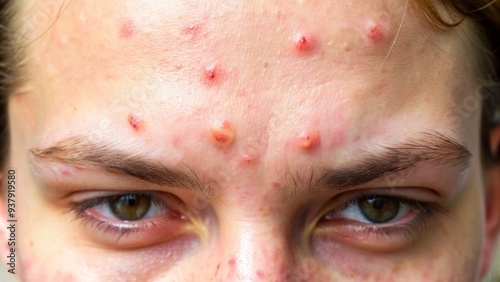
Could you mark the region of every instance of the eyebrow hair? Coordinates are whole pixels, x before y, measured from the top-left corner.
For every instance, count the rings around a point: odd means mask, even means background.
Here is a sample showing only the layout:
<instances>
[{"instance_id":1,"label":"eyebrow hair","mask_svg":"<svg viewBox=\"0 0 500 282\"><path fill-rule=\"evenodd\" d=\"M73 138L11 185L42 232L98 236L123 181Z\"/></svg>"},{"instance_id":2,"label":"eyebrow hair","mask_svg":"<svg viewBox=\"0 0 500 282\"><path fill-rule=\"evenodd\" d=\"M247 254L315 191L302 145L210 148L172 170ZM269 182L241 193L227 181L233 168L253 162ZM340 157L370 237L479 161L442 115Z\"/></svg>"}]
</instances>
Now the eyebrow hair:
<instances>
[{"instance_id":1,"label":"eyebrow hair","mask_svg":"<svg viewBox=\"0 0 500 282\"><path fill-rule=\"evenodd\" d=\"M365 152L364 156L353 161L353 164L340 168L324 170L319 178L314 177L313 170L308 178L302 178L299 174L293 175L289 173L291 180L289 184L295 188L294 194L307 186L311 192L317 187L326 187L330 189L341 190L366 183L416 166L423 162L432 162L452 166L467 166L471 157L471 153L466 147L455 140L438 133L423 133L417 138L409 139L403 143L390 146L378 146L380 150L376 152ZM156 184L191 190L213 196L213 185L218 186L214 180L205 181L198 178L195 172L186 165L183 170L169 168L155 160L114 148L113 143L92 142L81 136L75 136L58 142L46 148L30 149L31 154L39 160L54 161L76 165L87 165L100 167L109 172L127 175Z\"/></svg>"},{"instance_id":2,"label":"eyebrow hair","mask_svg":"<svg viewBox=\"0 0 500 282\"><path fill-rule=\"evenodd\" d=\"M416 166L424 162L432 162L453 167L457 166L465 168L469 163L471 156L470 151L463 145L457 141L439 133L431 132L424 132L417 138L409 139L401 144L393 146L382 146L380 151L373 153L368 153L354 164L348 166L344 168L333 169L329 169L323 172L315 185L326 187L330 187L337 190L345 189L366 183L388 175L403 171Z\"/></svg>"},{"instance_id":3,"label":"eyebrow hair","mask_svg":"<svg viewBox=\"0 0 500 282\"><path fill-rule=\"evenodd\" d=\"M99 167L109 172L127 175L155 184L172 187L188 189L204 193L208 195L212 195L212 185L217 183L214 181L203 181L197 177L196 173L186 165L181 165L176 169L167 167L156 160L114 148L113 143L92 142L81 136L74 136L56 143L46 148L39 148L31 149L30 152L37 160L54 161L75 165L94 166Z\"/></svg>"}]
</instances>

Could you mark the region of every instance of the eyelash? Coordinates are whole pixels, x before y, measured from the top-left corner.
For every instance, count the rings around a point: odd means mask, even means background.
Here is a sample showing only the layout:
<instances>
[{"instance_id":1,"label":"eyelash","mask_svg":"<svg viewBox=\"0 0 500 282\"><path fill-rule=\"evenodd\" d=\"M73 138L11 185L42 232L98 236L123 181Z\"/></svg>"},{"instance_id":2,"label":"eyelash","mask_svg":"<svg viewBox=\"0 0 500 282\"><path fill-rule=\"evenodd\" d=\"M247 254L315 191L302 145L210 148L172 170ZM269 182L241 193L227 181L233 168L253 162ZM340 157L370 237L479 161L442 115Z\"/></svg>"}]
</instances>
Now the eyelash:
<instances>
[{"instance_id":1,"label":"eyelash","mask_svg":"<svg viewBox=\"0 0 500 282\"><path fill-rule=\"evenodd\" d=\"M412 199L406 197L395 193L375 192L369 192L356 193L356 194L339 206L323 215L320 220L320 224L328 226L332 225L332 221L339 221L344 225L348 223L350 229L358 235L368 240L373 240L374 235L376 240L391 241L404 239L408 241L416 240L418 235L428 227L429 221L437 216L444 215L449 211L446 208L434 203ZM367 223L358 221L351 219L346 219L338 217L341 212L351 206L358 205L362 200L371 198L384 198L397 200L401 204L407 205L411 210L401 219L396 222L386 223ZM412 218L407 219L407 216L413 213ZM406 221L402 223L398 222Z\"/></svg>"},{"instance_id":2,"label":"eyelash","mask_svg":"<svg viewBox=\"0 0 500 282\"><path fill-rule=\"evenodd\" d=\"M110 243L119 244L121 240L125 239L124 245L133 244L135 240L134 235L142 235L138 237L139 241L145 233L154 229L155 233L165 234L157 230L172 231L172 225L178 226L186 222L186 217L176 211L172 207L165 203L166 201L155 193L141 192L132 192L120 193L108 196L92 198L72 205L68 211L74 213L76 219L82 221L84 226L89 226L92 233L100 233L97 239L108 238L115 238ZM126 195L148 196L151 200L151 205L156 205L165 211L161 215L148 218L143 218L136 221L120 221L116 223L111 222L113 219L106 218L105 220L90 214L89 209L97 209L105 207L109 208L113 200ZM176 233L176 229L169 233Z\"/></svg>"},{"instance_id":3,"label":"eyelash","mask_svg":"<svg viewBox=\"0 0 500 282\"><path fill-rule=\"evenodd\" d=\"M409 241L416 240L418 235L426 229L430 220L437 216L447 213L446 209L434 203L411 199L393 192L368 191L359 193L350 193L346 196L337 197L332 203L344 202L331 210L332 205L328 206L329 210L319 220L320 226L333 227L340 222L341 232L351 232L367 241L385 242L390 241ZM97 239L114 238L107 243L120 244L120 240L125 240L122 245L132 245L137 242L145 244L142 240L148 232L162 240L169 236L161 236L157 235L177 233L187 221L186 216L174 209L175 205L179 206L178 200L158 196L157 193L139 192L130 191L86 200L73 204L69 210L74 213L77 220L81 220L85 226L89 225L92 233ZM393 199L410 208L409 212L396 222L386 223L367 223L339 217L340 213L350 207L358 205L363 199L378 198ZM113 219L101 219L94 215L90 214L89 210L110 207L113 200L126 195L137 195L150 197L152 204L164 210L162 215L127 222L118 220L120 222L112 223ZM413 215L407 220L407 216L413 211Z\"/></svg>"}]
</instances>

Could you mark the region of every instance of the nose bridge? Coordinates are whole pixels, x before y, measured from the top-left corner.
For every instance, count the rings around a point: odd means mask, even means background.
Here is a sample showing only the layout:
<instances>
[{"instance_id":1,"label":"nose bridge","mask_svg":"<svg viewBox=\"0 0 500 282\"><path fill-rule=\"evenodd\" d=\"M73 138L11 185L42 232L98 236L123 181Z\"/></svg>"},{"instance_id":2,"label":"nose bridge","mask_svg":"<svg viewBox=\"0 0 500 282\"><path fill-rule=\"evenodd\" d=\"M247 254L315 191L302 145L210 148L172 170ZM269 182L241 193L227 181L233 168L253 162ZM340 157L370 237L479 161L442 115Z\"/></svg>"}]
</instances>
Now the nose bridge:
<instances>
[{"instance_id":1,"label":"nose bridge","mask_svg":"<svg viewBox=\"0 0 500 282\"><path fill-rule=\"evenodd\" d=\"M285 234L285 228L279 226L279 224L273 224L272 221L243 221L239 221L233 222L229 232L226 232L221 238L220 246L224 247L224 252L228 258L229 273L239 281L288 281L291 272L295 267L295 262L294 253L292 249L292 238L291 234Z\"/></svg>"}]
</instances>

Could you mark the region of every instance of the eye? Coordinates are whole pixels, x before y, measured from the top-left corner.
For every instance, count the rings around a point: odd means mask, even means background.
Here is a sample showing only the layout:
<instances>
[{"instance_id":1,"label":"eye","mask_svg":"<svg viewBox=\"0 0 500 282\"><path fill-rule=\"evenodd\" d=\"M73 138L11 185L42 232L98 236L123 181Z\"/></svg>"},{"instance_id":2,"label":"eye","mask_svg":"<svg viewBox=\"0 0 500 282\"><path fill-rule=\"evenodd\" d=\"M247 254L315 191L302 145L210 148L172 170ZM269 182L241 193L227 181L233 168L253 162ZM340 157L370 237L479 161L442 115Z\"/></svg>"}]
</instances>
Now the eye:
<instances>
[{"instance_id":1,"label":"eye","mask_svg":"<svg viewBox=\"0 0 500 282\"><path fill-rule=\"evenodd\" d=\"M401 202L401 200L393 197L374 197L370 198L365 198L357 200L351 203L343 210L338 213L344 218L366 223L372 223L381 224L399 220L409 213L411 211L409 205Z\"/></svg>"},{"instance_id":2,"label":"eye","mask_svg":"<svg viewBox=\"0 0 500 282\"><path fill-rule=\"evenodd\" d=\"M91 194L89 198L74 204L70 211L75 213L78 220L84 223L84 229L94 239L105 244L121 247L140 247L170 240L181 235L189 232L189 223L187 210L180 199L170 194L164 193L142 193L128 192L126 193L95 197Z\"/></svg>"},{"instance_id":3,"label":"eye","mask_svg":"<svg viewBox=\"0 0 500 282\"><path fill-rule=\"evenodd\" d=\"M150 209L151 205L151 197L144 195L131 194L127 195L120 196L115 199L111 200L110 205L111 210L114 215L121 220L132 221L138 220L143 218L147 214Z\"/></svg>"},{"instance_id":4,"label":"eye","mask_svg":"<svg viewBox=\"0 0 500 282\"><path fill-rule=\"evenodd\" d=\"M418 193L406 192L394 196L394 189L389 192L377 188L376 192L364 191L349 192L335 199L325 208L327 212L319 219L316 234L321 240L334 241L340 240L348 244L367 249L388 251L392 249L400 248L417 240L439 214L445 213L445 208L434 203L418 199L411 199ZM407 189L411 192L416 190Z\"/></svg>"}]
</instances>

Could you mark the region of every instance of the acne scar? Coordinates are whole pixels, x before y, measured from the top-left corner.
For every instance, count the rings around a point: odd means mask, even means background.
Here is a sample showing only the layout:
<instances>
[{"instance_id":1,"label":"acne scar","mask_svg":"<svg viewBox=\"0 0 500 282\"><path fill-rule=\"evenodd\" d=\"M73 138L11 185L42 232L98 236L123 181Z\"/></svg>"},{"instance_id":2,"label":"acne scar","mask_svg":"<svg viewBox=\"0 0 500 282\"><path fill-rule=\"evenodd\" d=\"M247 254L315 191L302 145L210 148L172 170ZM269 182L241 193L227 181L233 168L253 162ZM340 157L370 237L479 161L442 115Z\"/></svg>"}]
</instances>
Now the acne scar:
<instances>
[{"instance_id":1,"label":"acne scar","mask_svg":"<svg viewBox=\"0 0 500 282\"><path fill-rule=\"evenodd\" d=\"M120 27L120 37L126 39L126 38L130 38L135 32L135 25L133 21L131 20L127 20L123 22Z\"/></svg>"},{"instance_id":2,"label":"acne scar","mask_svg":"<svg viewBox=\"0 0 500 282\"><path fill-rule=\"evenodd\" d=\"M222 123L211 128L210 133L211 131L211 138L214 143L218 146L228 146L232 144L234 142L236 133L233 125L228 121L223 121Z\"/></svg>"},{"instance_id":3,"label":"acne scar","mask_svg":"<svg viewBox=\"0 0 500 282\"><path fill-rule=\"evenodd\" d=\"M314 130L310 130L308 131L302 131L299 135L298 141L298 145L301 149L306 150L311 150L319 146L320 142L320 135L318 131Z\"/></svg>"},{"instance_id":4,"label":"acne scar","mask_svg":"<svg viewBox=\"0 0 500 282\"><path fill-rule=\"evenodd\" d=\"M132 114L131 113L128 117L128 122L131 127L136 131L137 131L141 130L144 126L144 123L140 117L136 115Z\"/></svg>"},{"instance_id":5,"label":"acne scar","mask_svg":"<svg viewBox=\"0 0 500 282\"><path fill-rule=\"evenodd\" d=\"M315 37L309 34L303 33L298 33L294 35L293 40L294 47L296 52L300 54L304 54L309 53L315 49L317 44L317 41Z\"/></svg>"},{"instance_id":6,"label":"acne scar","mask_svg":"<svg viewBox=\"0 0 500 282\"><path fill-rule=\"evenodd\" d=\"M370 21L366 24L366 29L365 31L367 36L371 41L375 43L380 41L380 40L384 38L385 34L383 26L378 22Z\"/></svg>"}]
</instances>

